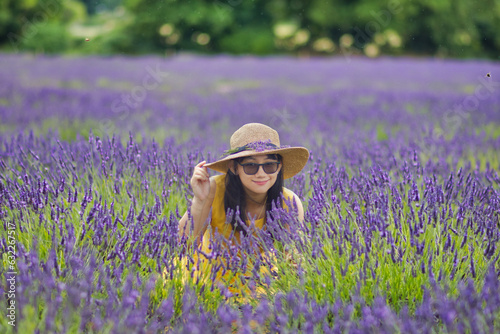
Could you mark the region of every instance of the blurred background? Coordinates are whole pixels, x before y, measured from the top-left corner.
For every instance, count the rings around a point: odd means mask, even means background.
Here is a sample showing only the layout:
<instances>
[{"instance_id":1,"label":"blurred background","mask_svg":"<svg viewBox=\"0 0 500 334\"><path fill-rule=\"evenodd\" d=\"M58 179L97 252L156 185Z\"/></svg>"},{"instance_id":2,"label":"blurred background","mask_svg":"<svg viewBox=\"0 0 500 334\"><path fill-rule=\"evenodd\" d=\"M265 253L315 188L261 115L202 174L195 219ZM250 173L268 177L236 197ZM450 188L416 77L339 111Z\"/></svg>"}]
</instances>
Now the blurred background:
<instances>
[{"instance_id":1,"label":"blurred background","mask_svg":"<svg viewBox=\"0 0 500 334\"><path fill-rule=\"evenodd\" d=\"M350 55L363 54L369 57L382 55L433 56L443 57L500 59L500 0L307 0L99 0L2 0L0 6L0 52L19 52L80 54L174 54L178 52L244 54L286 54L302 56L315 55Z\"/></svg>"}]
</instances>

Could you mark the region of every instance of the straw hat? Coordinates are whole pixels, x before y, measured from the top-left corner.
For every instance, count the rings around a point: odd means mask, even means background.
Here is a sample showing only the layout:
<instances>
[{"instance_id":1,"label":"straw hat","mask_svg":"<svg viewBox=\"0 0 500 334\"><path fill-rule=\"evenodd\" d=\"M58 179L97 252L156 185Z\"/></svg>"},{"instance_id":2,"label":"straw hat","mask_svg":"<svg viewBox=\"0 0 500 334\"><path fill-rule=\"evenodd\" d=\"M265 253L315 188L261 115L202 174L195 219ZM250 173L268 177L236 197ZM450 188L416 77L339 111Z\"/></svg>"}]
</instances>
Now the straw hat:
<instances>
[{"instance_id":1,"label":"straw hat","mask_svg":"<svg viewBox=\"0 0 500 334\"><path fill-rule=\"evenodd\" d=\"M268 126L258 123L249 123L244 125L234 132L230 139L230 145L231 149L225 152L226 156L217 161L203 165L222 173L227 173L230 161L237 158L245 157L255 155L280 154L282 157L282 169L284 179L290 178L298 173L303 169L307 162L309 157L309 151L303 147L298 147L280 146L279 135L275 130Z\"/></svg>"}]
</instances>

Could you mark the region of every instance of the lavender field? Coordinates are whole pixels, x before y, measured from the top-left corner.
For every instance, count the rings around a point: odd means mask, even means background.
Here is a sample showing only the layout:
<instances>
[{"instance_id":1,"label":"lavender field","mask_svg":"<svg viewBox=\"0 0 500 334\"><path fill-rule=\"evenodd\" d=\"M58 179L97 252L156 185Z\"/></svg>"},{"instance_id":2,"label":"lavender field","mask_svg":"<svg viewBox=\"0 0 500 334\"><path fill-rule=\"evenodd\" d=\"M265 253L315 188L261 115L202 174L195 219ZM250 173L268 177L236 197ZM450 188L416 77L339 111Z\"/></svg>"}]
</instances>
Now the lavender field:
<instances>
[{"instance_id":1,"label":"lavender field","mask_svg":"<svg viewBox=\"0 0 500 334\"><path fill-rule=\"evenodd\" d=\"M169 58L71 58L0 54L0 276L0 333L206 333L210 332L277 333L491 333L500 331L500 66L499 62L396 58L367 59L363 58L209 57L182 55ZM215 161L228 147L230 134L247 122L261 122L279 130L281 143L309 147L311 155L305 170L285 183L304 202L305 218L303 224L286 212L277 212L265 230L243 239L239 246L225 250L220 240L214 240L211 254L204 254L179 236L177 226L192 197L189 181L194 166L201 160ZM227 286L213 279L219 270L240 272L241 295L233 294ZM255 241L263 245L263 255L249 251ZM226 268L216 264L221 257L231 260ZM268 268L271 275L262 275L260 268ZM201 275L194 274L196 267L204 268ZM280 228L288 222L290 230Z\"/></svg>"}]
</instances>

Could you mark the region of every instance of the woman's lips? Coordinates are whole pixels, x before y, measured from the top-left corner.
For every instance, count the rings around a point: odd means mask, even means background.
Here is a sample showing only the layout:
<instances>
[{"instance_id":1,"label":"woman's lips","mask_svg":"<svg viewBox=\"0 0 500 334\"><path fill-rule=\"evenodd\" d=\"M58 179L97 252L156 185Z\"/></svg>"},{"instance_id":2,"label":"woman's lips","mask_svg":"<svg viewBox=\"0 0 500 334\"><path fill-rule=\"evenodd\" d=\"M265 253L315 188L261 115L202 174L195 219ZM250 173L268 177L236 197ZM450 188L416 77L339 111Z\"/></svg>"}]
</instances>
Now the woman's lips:
<instances>
[{"instance_id":1,"label":"woman's lips","mask_svg":"<svg viewBox=\"0 0 500 334\"><path fill-rule=\"evenodd\" d=\"M263 181L254 181L256 184L261 186L266 184L267 182L267 180Z\"/></svg>"}]
</instances>

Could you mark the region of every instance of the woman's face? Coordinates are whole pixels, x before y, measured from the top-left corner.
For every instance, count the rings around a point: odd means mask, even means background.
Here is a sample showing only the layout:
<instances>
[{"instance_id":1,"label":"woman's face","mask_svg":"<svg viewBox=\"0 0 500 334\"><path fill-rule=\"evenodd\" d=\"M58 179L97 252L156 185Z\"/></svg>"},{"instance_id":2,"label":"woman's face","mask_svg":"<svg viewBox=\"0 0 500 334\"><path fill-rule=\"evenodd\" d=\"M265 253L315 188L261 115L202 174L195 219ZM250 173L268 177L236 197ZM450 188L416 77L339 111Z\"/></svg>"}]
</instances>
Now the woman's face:
<instances>
[{"instance_id":1,"label":"woman's face","mask_svg":"<svg viewBox=\"0 0 500 334\"><path fill-rule=\"evenodd\" d=\"M268 174L264 171L263 166L259 166L257 173L253 175L249 175L245 173L243 165L248 164L255 164L274 163L278 162L275 155L255 155L253 156L246 157L238 164L236 164L236 174L239 175L241 181L246 190L250 195L267 194L268 190L273 186L277 179L278 174L281 169L281 164L279 164L278 169L273 174Z\"/></svg>"}]
</instances>

